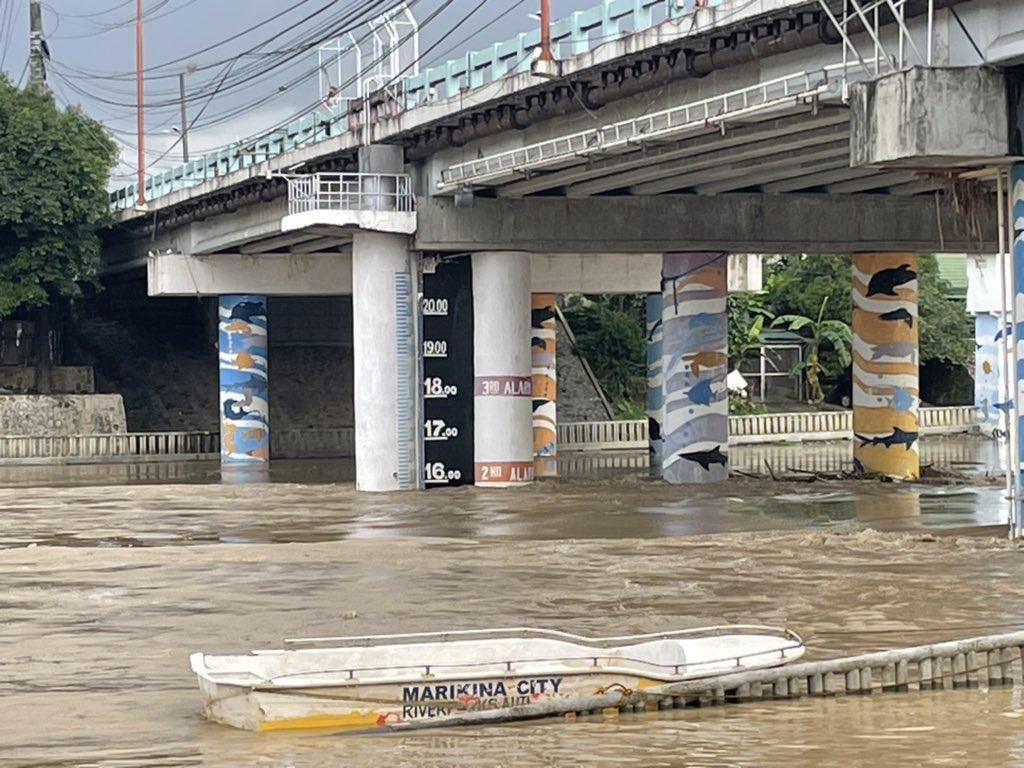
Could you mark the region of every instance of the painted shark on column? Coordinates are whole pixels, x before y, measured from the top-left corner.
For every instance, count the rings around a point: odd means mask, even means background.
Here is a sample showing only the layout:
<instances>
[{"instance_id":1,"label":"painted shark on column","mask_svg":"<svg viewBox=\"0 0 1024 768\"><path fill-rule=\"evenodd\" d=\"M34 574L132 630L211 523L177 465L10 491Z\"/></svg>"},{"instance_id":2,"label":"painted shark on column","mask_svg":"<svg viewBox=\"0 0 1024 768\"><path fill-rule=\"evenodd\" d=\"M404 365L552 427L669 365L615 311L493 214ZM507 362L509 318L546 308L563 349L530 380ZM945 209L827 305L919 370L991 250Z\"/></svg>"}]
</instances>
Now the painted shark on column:
<instances>
[{"instance_id":1,"label":"painted shark on column","mask_svg":"<svg viewBox=\"0 0 1024 768\"><path fill-rule=\"evenodd\" d=\"M557 391L555 294L532 294L531 314L532 318L531 346L532 352L533 425L534 465L536 477L555 476L557 472Z\"/></svg>"},{"instance_id":2,"label":"painted shark on column","mask_svg":"<svg viewBox=\"0 0 1024 768\"><path fill-rule=\"evenodd\" d=\"M917 255L912 253L861 253L853 255L852 275L853 319L853 394L854 464L857 471L904 479L919 478L920 466L918 447L919 425L918 286Z\"/></svg>"},{"instance_id":3,"label":"painted shark on column","mask_svg":"<svg viewBox=\"0 0 1024 768\"><path fill-rule=\"evenodd\" d=\"M265 465L269 460L268 331L266 297L254 295L226 295L219 298L219 355L221 418L221 460L223 465Z\"/></svg>"},{"instance_id":4,"label":"painted shark on column","mask_svg":"<svg viewBox=\"0 0 1024 768\"><path fill-rule=\"evenodd\" d=\"M664 378L662 374L662 333L663 323L662 312L663 302L661 293L647 294L646 301L647 382L646 407L648 426L648 442L650 474L656 477L661 476L663 447L662 426L664 415Z\"/></svg>"},{"instance_id":5,"label":"painted shark on column","mask_svg":"<svg viewBox=\"0 0 1024 768\"><path fill-rule=\"evenodd\" d=\"M663 256L662 371L664 379L664 407L662 476L673 484L713 482L728 479L727 325L727 256L723 253L670 253Z\"/></svg>"}]
</instances>

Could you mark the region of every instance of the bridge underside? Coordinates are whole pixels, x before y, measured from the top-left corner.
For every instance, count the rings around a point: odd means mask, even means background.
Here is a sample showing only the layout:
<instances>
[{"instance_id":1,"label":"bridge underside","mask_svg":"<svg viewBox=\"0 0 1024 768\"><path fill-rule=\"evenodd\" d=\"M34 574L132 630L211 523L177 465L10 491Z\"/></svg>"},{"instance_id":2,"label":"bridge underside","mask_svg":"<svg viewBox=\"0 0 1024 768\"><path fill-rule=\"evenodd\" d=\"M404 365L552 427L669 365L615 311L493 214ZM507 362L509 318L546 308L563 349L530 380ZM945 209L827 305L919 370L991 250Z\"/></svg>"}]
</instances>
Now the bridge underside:
<instances>
[{"instance_id":1,"label":"bridge underside","mask_svg":"<svg viewBox=\"0 0 1024 768\"><path fill-rule=\"evenodd\" d=\"M480 193L509 199L531 195L554 195L580 198L606 194L646 196L683 192L711 195L747 190L773 194L813 191L832 195L876 191L900 195L921 194L941 187L941 178L916 172L850 167L850 109L816 103L789 104L753 117L740 117L687 132L686 138L639 139L615 147L576 154L535 167L516 168L471 184Z\"/></svg>"},{"instance_id":2,"label":"bridge underside","mask_svg":"<svg viewBox=\"0 0 1024 768\"><path fill-rule=\"evenodd\" d=\"M941 251L992 253L996 247L997 227L994 195L991 207L982 214L980 233L966 233L946 201L935 197L874 194L790 194L740 193L714 196L690 194L662 195L656 197L602 196L583 199L535 196L517 199L476 198L470 207L459 208L452 199L433 197L418 200L420 221L414 245L421 250L469 251L503 248L550 253L607 250L627 252L664 252L676 250L716 250L736 252L848 252L878 250Z\"/></svg>"}]
</instances>

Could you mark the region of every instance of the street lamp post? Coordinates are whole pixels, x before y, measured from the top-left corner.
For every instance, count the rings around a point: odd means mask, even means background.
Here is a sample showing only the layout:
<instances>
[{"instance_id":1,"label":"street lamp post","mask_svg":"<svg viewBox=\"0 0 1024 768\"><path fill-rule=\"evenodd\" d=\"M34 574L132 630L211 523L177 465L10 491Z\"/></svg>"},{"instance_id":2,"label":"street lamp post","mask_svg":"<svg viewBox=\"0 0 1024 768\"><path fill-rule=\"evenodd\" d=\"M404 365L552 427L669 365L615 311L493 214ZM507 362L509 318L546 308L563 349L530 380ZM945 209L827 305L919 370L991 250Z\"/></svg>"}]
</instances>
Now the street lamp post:
<instances>
[{"instance_id":1,"label":"street lamp post","mask_svg":"<svg viewBox=\"0 0 1024 768\"><path fill-rule=\"evenodd\" d=\"M540 11L539 15L540 27L540 40L539 55L532 65L532 71L535 76L547 78L556 77L558 68L551 51L551 25L550 0L540 0Z\"/></svg>"},{"instance_id":2,"label":"street lamp post","mask_svg":"<svg viewBox=\"0 0 1024 768\"><path fill-rule=\"evenodd\" d=\"M186 165L189 161L188 132L188 126L186 110L185 73L179 73L180 102L181 124L181 134L183 161Z\"/></svg>"}]
</instances>

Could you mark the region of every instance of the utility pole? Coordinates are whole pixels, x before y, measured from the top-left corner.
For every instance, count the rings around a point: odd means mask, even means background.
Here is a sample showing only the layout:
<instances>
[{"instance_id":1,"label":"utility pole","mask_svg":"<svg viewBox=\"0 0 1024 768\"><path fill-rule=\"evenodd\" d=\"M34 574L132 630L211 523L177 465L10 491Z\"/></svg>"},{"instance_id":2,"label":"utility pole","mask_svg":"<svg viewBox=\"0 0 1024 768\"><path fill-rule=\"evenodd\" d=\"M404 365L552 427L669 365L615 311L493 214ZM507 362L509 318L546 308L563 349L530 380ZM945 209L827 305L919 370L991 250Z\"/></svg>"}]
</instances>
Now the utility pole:
<instances>
[{"instance_id":1,"label":"utility pole","mask_svg":"<svg viewBox=\"0 0 1024 768\"><path fill-rule=\"evenodd\" d=\"M30 22L30 84L34 87L46 89L46 68L45 64L46 54L45 44L43 40L42 15L41 0L30 0L29 18Z\"/></svg>"},{"instance_id":2,"label":"utility pole","mask_svg":"<svg viewBox=\"0 0 1024 768\"><path fill-rule=\"evenodd\" d=\"M137 163L138 173L136 203L136 207L144 207L146 203L145 196L145 157L144 92L143 69L144 65L143 46L143 0L136 0L136 20L135 24L136 40L136 63L137 67L136 84L137 112L137 142L138 146Z\"/></svg>"},{"instance_id":3,"label":"utility pole","mask_svg":"<svg viewBox=\"0 0 1024 768\"><path fill-rule=\"evenodd\" d=\"M181 123L181 134L183 158L183 162L187 164L189 160L188 133L188 126L186 110L185 74L180 72L179 77L180 103Z\"/></svg>"}]
</instances>

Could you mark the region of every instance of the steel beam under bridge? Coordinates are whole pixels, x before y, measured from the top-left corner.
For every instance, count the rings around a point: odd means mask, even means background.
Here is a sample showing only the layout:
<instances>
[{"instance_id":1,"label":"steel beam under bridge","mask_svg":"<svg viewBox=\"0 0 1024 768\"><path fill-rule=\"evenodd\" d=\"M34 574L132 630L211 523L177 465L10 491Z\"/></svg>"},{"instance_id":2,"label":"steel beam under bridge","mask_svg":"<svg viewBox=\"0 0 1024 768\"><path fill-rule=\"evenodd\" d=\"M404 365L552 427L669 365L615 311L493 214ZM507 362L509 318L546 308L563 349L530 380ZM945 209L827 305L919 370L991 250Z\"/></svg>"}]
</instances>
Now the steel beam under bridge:
<instances>
[{"instance_id":1,"label":"steel beam under bridge","mask_svg":"<svg viewBox=\"0 0 1024 768\"><path fill-rule=\"evenodd\" d=\"M578 199L535 197L515 199L477 198L469 207L457 207L451 198L423 197L417 199L419 224L414 247L429 251L521 250L545 253L610 251L625 252L703 251L762 252L846 252L888 250L994 253L997 232L995 200L982 218L982 236L968 234L956 221L948 205L932 196L907 197L867 194L834 195L818 194L730 194L718 195L607 196Z\"/></svg>"}]
</instances>

